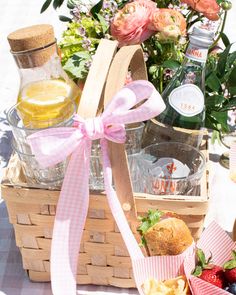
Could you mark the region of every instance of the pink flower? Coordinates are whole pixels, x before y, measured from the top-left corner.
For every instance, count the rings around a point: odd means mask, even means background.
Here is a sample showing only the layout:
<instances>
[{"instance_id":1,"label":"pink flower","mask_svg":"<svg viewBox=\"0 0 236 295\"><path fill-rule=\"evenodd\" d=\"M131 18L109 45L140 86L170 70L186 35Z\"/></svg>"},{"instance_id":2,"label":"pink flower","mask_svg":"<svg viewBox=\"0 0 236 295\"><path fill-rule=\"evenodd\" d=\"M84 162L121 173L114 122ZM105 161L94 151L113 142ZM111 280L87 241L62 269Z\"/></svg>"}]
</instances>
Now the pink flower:
<instances>
[{"instance_id":1,"label":"pink flower","mask_svg":"<svg viewBox=\"0 0 236 295\"><path fill-rule=\"evenodd\" d=\"M116 14L112 23L111 24L111 34L115 39L119 41L119 46L139 44L149 38L154 32L152 29L149 29L150 18L152 13L152 11L156 9L156 5L153 1L149 0L137 0L127 4Z\"/></svg>"},{"instance_id":2,"label":"pink flower","mask_svg":"<svg viewBox=\"0 0 236 295\"><path fill-rule=\"evenodd\" d=\"M162 40L164 41L171 40L175 41L176 40L181 36L181 32L179 28L177 26L173 25L170 25L166 26L158 35L157 33L158 40Z\"/></svg>"},{"instance_id":3,"label":"pink flower","mask_svg":"<svg viewBox=\"0 0 236 295\"><path fill-rule=\"evenodd\" d=\"M160 32L163 36L175 38L179 37L181 35L185 35L186 31L186 22L184 17L181 13L176 10L172 9L163 8L161 9L156 9L153 13L151 18L151 22L149 26L150 29L153 29Z\"/></svg>"},{"instance_id":4,"label":"pink flower","mask_svg":"<svg viewBox=\"0 0 236 295\"><path fill-rule=\"evenodd\" d=\"M201 13L210 20L214 20L213 21L220 19L219 18L220 7L216 1L217 0L181 0L182 2L187 4L193 9Z\"/></svg>"}]
</instances>

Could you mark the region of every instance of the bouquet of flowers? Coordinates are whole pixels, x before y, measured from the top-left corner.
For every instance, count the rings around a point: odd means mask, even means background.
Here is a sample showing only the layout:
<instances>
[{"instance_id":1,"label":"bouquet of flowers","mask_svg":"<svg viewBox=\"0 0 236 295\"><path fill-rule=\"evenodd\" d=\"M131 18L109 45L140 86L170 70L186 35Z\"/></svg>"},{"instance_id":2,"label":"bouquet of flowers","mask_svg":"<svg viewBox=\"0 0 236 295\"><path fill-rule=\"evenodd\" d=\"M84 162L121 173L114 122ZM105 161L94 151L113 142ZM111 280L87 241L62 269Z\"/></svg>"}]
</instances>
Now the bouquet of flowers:
<instances>
[{"instance_id":1,"label":"bouquet of flowers","mask_svg":"<svg viewBox=\"0 0 236 295\"><path fill-rule=\"evenodd\" d=\"M236 109L236 52L230 51L232 45L224 33L224 28L228 11L232 5L228 0L123 0L67 0L67 6L70 12L70 17L59 16L61 21L68 21L68 27L63 33L62 38L59 44L64 69L73 79L82 81L86 79L92 59L101 38L118 40L120 47L126 45L141 44L145 55L149 78L161 94L182 62L188 41L188 34L196 23L200 22L204 25L215 31L215 39L209 51L206 72L206 127L215 130L215 135L219 136L220 132L229 132L228 111ZM45 11L52 3L55 10L62 5L65 0L46 0L42 7L41 12ZM218 45L221 38L222 47Z\"/></svg>"}]
</instances>

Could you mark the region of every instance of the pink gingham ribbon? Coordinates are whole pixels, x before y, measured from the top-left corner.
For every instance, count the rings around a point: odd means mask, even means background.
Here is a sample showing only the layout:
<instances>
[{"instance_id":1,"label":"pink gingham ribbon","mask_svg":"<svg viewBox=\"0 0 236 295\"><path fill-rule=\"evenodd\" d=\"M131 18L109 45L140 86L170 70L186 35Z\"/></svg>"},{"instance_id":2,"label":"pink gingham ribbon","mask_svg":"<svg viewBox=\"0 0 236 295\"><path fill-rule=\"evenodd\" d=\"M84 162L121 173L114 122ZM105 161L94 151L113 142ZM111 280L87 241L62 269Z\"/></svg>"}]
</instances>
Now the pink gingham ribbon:
<instances>
[{"instance_id":1,"label":"pink gingham ribbon","mask_svg":"<svg viewBox=\"0 0 236 295\"><path fill-rule=\"evenodd\" d=\"M107 140L119 143L125 143L125 129L124 124L134 123L150 119L162 112L165 108L164 102L159 94L150 82L141 80L135 81L127 85L118 92L107 106L101 116L84 120L77 115L73 127L52 128L38 132L28 137L29 142L38 162L44 167L48 167L56 164L64 160L71 155L62 187L57 207L54 225L51 250L51 276L53 295L76 295L76 280L77 262L80 244L89 204L89 166L92 140L100 138L103 158L104 182L108 200L112 213L125 242L128 247L129 253L132 259L138 259L144 257L130 229L118 199L112 185L112 174L110 162L108 154L108 147ZM132 108L142 101L145 102L136 108Z\"/></svg>"}]
</instances>

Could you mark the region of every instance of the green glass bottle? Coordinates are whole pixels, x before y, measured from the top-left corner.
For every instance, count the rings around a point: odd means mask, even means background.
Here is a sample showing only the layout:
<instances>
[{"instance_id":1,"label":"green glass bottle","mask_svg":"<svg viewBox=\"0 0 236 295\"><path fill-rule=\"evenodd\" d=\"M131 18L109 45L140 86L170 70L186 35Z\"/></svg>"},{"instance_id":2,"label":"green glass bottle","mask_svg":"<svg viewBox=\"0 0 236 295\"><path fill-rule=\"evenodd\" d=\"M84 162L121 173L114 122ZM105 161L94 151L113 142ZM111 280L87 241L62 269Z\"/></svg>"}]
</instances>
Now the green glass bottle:
<instances>
[{"instance_id":1,"label":"green glass bottle","mask_svg":"<svg viewBox=\"0 0 236 295\"><path fill-rule=\"evenodd\" d=\"M186 52L184 60L181 66L162 94L162 96L166 104L166 108L164 112L159 115L156 119L159 122L169 126L198 130L204 127L205 115L205 103L204 99L205 81L205 67L209 46L212 44L214 33L202 27L195 27L189 37L190 41Z\"/></svg>"}]
</instances>

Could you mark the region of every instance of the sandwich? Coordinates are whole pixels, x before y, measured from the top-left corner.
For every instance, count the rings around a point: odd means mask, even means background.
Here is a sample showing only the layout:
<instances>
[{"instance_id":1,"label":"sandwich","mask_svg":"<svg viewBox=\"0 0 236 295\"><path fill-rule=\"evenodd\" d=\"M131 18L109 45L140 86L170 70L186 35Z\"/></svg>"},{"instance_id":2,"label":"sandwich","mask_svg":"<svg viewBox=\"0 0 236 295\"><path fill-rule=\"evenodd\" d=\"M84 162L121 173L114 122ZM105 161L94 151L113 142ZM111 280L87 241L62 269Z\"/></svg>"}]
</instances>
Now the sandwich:
<instances>
[{"instance_id":1,"label":"sandwich","mask_svg":"<svg viewBox=\"0 0 236 295\"><path fill-rule=\"evenodd\" d=\"M193 242L193 238L189 229L185 222L175 213L157 210L149 210L146 217L141 218L141 223L138 230L142 238L142 242L145 246L149 256L176 255L183 253Z\"/></svg>"}]
</instances>

